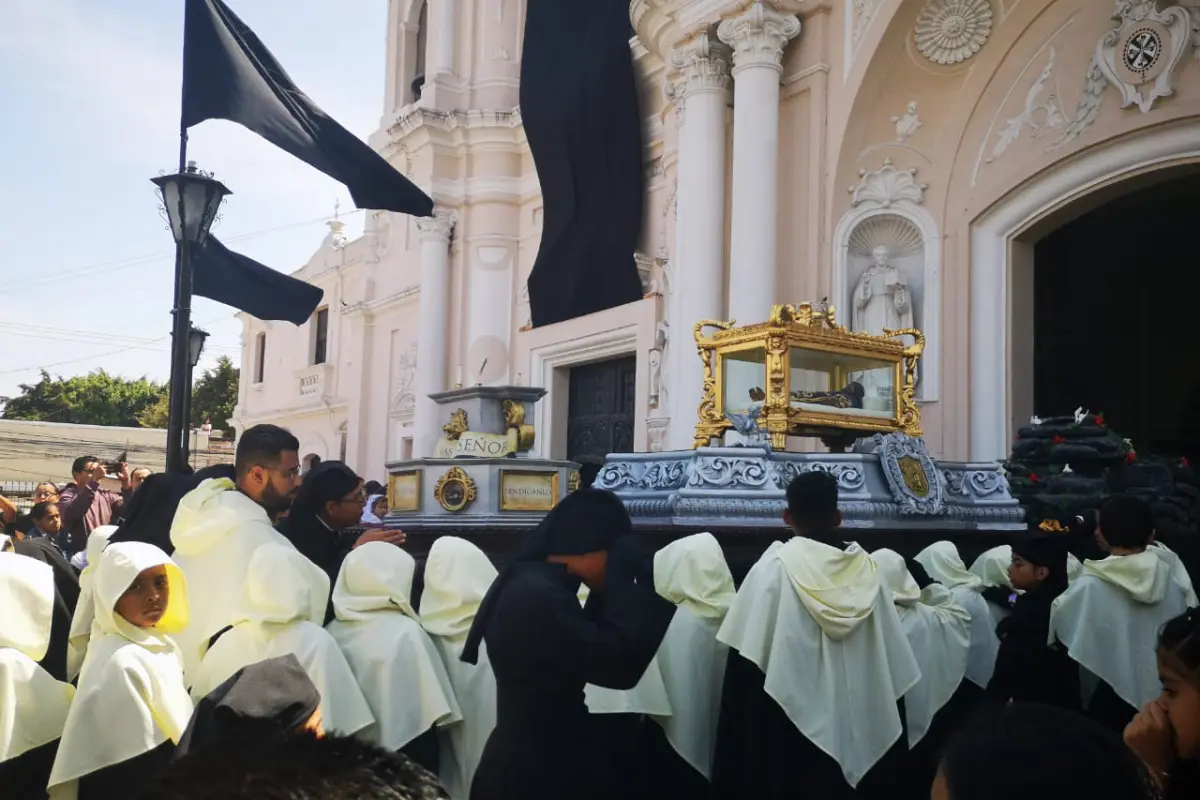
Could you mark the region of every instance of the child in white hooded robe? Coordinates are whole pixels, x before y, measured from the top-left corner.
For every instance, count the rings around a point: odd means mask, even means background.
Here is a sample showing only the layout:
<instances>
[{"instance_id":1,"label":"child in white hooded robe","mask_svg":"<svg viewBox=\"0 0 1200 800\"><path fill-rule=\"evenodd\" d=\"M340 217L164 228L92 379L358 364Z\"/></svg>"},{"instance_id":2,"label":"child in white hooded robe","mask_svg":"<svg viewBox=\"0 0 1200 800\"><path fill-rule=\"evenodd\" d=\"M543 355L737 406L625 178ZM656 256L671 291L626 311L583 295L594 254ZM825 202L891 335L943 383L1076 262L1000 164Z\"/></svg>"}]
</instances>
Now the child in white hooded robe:
<instances>
[{"instance_id":1,"label":"child in white hooded robe","mask_svg":"<svg viewBox=\"0 0 1200 800\"><path fill-rule=\"evenodd\" d=\"M77 693L70 710L48 786L50 798L106 798L136 796L137 789L165 768L194 711L184 683L182 655L170 635L188 624L188 594L183 573L161 549L149 544L130 542L107 546L96 565L93 588L95 619L92 636L79 678Z\"/></svg>"},{"instance_id":2,"label":"child in white hooded robe","mask_svg":"<svg viewBox=\"0 0 1200 800\"><path fill-rule=\"evenodd\" d=\"M991 679L1000 642L996 634L997 620L993 618L990 605L982 595L983 581L980 576L967 569L955 545L948 541L938 541L922 550L915 559L926 571L930 578L949 590L956 603L970 615L970 634L971 640L965 676L973 685L984 691Z\"/></svg>"},{"instance_id":3,"label":"child in white hooded robe","mask_svg":"<svg viewBox=\"0 0 1200 800\"><path fill-rule=\"evenodd\" d=\"M442 536L433 543L426 560L423 591L419 610L421 623L441 657L459 706L468 710L461 722L439 729L439 778L453 800L467 800L475 772L488 739L496 724L496 678L487 657L486 645L481 642L477 664L469 664L461 660L466 638L484 597L499 573L481 549L460 537Z\"/></svg>"},{"instance_id":4,"label":"child in white hooded robe","mask_svg":"<svg viewBox=\"0 0 1200 800\"><path fill-rule=\"evenodd\" d=\"M332 596L336 618L326 627L346 658L374 716L375 724L360 733L360 737L391 751L401 751L435 774L439 767L437 728L454 724L463 719L443 662L410 603L416 563L410 554L389 543L371 542L352 550L343 561Z\"/></svg>"},{"instance_id":5,"label":"child in white hooded robe","mask_svg":"<svg viewBox=\"0 0 1200 800\"><path fill-rule=\"evenodd\" d=\"M29 558L11 553L0 553L0 628L0 697L6 701L0 703L0 786L5 797L41 797L44 793L75 690L73 686L55 679L39 665L49 647L55 595L54 573L50 566Z\"/></svg>"},{"instance_id":6,"label":"child in white hooded robe","mask_svg":"<svg viewBox=\"0 0 1200 800\"><path fill-rule=\"evenodd\" d=\"M711 792L710 783L728 649L716 635L736 595L735 583L717 539L710 533L700 533L677 540L659 549L654 557L654 580L657 593L678 607L656 656L672 714L654 718L649 744L653 788L647 795L664 800L706 796ZM654 728L662 728L658 737L653 735Z\"/></svg>"},{"instance_id":7,"label":"child in white hooded robe","mask_svg":"<svg viewBox=\"0 0 1200 800\"><path fill-rule=\"evenodd\" d=\"M221 635L203 657L192 684L192 696L198 700L223 683L240 669L267 659L292 653L302 665L321 695L320 713L326 730L347 735L354 734L373 724L374 718L349 666L338 645L322 626L328 597L313 597L314 587L321 584L307 579L306 571L311 562L291 546L268 544L257 548L251 557L241 598L234 606L232 627Z\"/></svg>"}]
</instances>

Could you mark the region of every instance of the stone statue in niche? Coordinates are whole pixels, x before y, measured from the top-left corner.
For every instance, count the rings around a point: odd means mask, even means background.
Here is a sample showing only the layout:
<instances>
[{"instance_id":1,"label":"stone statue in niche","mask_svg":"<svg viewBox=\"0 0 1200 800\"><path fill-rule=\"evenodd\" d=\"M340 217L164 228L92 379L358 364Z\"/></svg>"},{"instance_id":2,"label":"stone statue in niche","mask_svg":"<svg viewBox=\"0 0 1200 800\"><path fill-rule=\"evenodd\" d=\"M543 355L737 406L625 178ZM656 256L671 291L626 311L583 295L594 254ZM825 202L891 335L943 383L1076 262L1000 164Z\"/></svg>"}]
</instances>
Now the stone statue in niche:
<instances>
[{"instance_id":1,"label":"stone statue in niche","mask_svg":"<svg viewBox=\"0 0 1200 800\"><path fill-rule=\"evenodd\" d=\"M904 274L890 263L891 255L888 246L880 244L872 250L872 262L860 278L853 292L852 331L881 335L885 329L901 330L914 327L912 301Z\"/></svg>"},{"instance_id":2,"label":"stone statue in niche","mask_svg":"<svg viewBox=\"0 0 1200 800\"><path fill-rule=\"evenodd\" d=\"M872 249L872 262L863 273L854 289L852 304L852 331L882 335L885 330L898 330L914 328L913 300L903 273L890 263L891 254L887 245L879 244ZM852 375L864 388L863 408L882 411L890 410L894 400L891 386L879 385L874 373L864 373Z\"/></svg>"}]
</instances>

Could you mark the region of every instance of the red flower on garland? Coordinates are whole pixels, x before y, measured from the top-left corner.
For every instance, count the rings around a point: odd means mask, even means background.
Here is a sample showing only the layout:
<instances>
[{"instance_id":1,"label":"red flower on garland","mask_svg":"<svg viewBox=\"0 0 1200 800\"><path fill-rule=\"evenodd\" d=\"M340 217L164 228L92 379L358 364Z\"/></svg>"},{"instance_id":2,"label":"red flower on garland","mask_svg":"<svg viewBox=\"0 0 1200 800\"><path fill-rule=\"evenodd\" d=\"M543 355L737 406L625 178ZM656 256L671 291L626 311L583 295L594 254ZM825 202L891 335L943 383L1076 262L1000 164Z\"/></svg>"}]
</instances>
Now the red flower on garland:
<instances>
[{"instance_id":1,"label":"red flower on garland","mask_svg":"<svg viewBox=\"0 0 1200 800\"><path fill-rule=\"evenodd\" d=\"M1097 426L1105 426L1105 422L1104 417L1102 413L1094 415L1094 421Z\"/></svg>"},{"instance_id":2,"label":"red flower on garland","mask_svg":"<svg viewBox=\"0 0 1200 800\"><path fill-rule=\"evenodd\" d=\"M1029 477L1030 482L1040 482L1041 478L1035 473L1030 472Z\"/></svg>"},{"instance_id":3,"label":"red flower on garland","mask_svg":"<svg viewBox=\"0 0 1200 800\"><path fill-rule=\"evenodd\" d=\"M1133 463L1137 461L1137 455L1135 451L1131 450L1125 456L1126 463Z\"/></svg>"},{"instance_id":4,"label":"red flower on garland","mask_svg":"<svg viewBox=\"0 0 1200 800\"><path fill-rule=\"evenodd\" d=\"M1056 445L1062 444L1066 442L1066 439L1060 435L1055 435L1052 440L1052 443Z\"/></svg>"},{"instance_id":5,"label":"red flower on garland","mask_svg":"<svg viewBox=\"0 0 1200 800\"><path fill-rule=\"evenodd\" d=\"M1189 459L1185 456L1181 458L1180 466L1185 467L1189 467L1190 465Z\"/></svg>"}]
</instances>

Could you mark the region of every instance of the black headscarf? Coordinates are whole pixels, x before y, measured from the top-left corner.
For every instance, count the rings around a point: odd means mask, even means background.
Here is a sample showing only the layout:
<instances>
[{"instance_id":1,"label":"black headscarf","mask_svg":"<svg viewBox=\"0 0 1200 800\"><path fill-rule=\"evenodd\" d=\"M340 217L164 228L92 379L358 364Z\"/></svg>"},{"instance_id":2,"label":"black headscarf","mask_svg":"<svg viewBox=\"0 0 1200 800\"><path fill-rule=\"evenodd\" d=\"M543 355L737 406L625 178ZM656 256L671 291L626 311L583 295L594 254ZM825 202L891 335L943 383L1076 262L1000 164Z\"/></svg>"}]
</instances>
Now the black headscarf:
<instances>
[{"instance_id":1,"label":"black headscarf","mask_svg":"<svg viewBox=\"0 0 1200 800\"><path fill-rule=\"evenodd\" d=\"M278 528L299 551L329 574L331 583L336 580L341 564L348 550L345 542L317 516L324 511L326 503L341 499L358 487L362 479L341 461L325 461L306 474L288 515Z\"/></svg>"},{"instance_id":2,"label":"black headscarf","mask_svg":"<svg viewBox=\"0 0 1200 800\"><path fill-rule=\"evenodd\" d=\"M1043 586L1054 598L1068 587L1067 559L1069 548L1068 536L1061 533L1039 534L1018 538L1012 545L1012 553L1037 567L1046 567L1050 573Z\"/></svg>"},{"instance_id":3,"label":"black headscarf","mask_svg":"<svg viewBox=\"0 0 1200 800\"><path fill-rule=\"evenodd\" d=\"M493 583L481 604L464 645L461 660L473 664L477 663L479 646L500 593L519 565L531 562L544 561L551 555L572 556L610 550L620 537L632 533L632 523L624 504L613 492L592 488L581 488L569 494L550 511Z\"/></svg>"},{"instance_id":4,"label":"black headscarf","mask_svg":"<svg viewBox=\"0 0 1200 800\"><path fill-rule=\"evenodd\" d=\"M200 700L174 754L176 760L219 739L257 740L265 737L286 734L305 724L317 710L321 699L320 694L295 656L289 654L244 667Z\"/></svg>"},{"instance_id":5,"label":"black headscarf","mask_svg":"<svg viewBox=\"0 0 1200 800\"><path fill-rule=\"evenodd\" d=\"M236 472L233 464L208 466L190 475L162 473L152 474L145 479L132 494L125 506L118 529L109 539L110 543L137 541L155 545L170 555L174 550L170 535L173 520L179 504L185 496L207 479L220 478L236 479Z\"/></svg>"},{"instance_id":6,"label":"black headscarf","mask_svg":"<svg viewBox=\"0 0 1200 800\"><path fill-rule=\"evenodd\" d=\"M66 681L66 656L70 627L80 592L77 571L71 566L62 553L51 541L43 538L28 538L13 542L13 552L45 563L53 569L55 586L55 599L52 616L50 641L47 651L40 664L51 676L61 681Z\"/></svg>"}]
</instances>

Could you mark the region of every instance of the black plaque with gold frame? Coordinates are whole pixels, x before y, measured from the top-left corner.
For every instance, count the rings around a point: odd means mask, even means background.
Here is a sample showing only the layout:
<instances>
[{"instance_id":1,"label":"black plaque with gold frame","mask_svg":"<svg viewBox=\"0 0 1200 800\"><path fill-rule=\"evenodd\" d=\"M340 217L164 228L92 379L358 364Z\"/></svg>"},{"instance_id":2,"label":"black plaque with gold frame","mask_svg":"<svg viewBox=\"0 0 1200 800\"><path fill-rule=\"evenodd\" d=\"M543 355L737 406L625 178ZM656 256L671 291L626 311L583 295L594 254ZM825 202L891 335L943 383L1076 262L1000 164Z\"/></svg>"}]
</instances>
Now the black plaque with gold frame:
<instances>
[{"instance_id":1,"label":"black plaque with gold frame","mask_svg":"<svg viewBox=\"0 0 1200 800\"><path fill-rule=\"evenodd\" d=\"M419 513L422 506L422 473L418 470L407 470L400 472L394 473L389 476L388 498L389 513Z\"/></svg>"},{"instance_id":2,"label":"black plaque with gold frame","mask_svg":"<svg viewBox=\"0 0 1200 800\"><path fill-rule=\"evenodd\" d=\"M559 498L559 473L518 470L501 470L499 479L500 487L500 511L505 512L544 512L552 510Z\"/></svg>"},{"instance_id":3,"label":"black plaque with gold frame","mask_svg":"<svg viewBox=\"0 0 1200 800\"><path fill-rule=\"evenodd\" d=\"M434 497L445 511L452 513L459 512L467 508L476 499L477 491L475 482L462 468L455 467L450 469L438 479L434 489Z\"/></svg>"}]
</instances>

